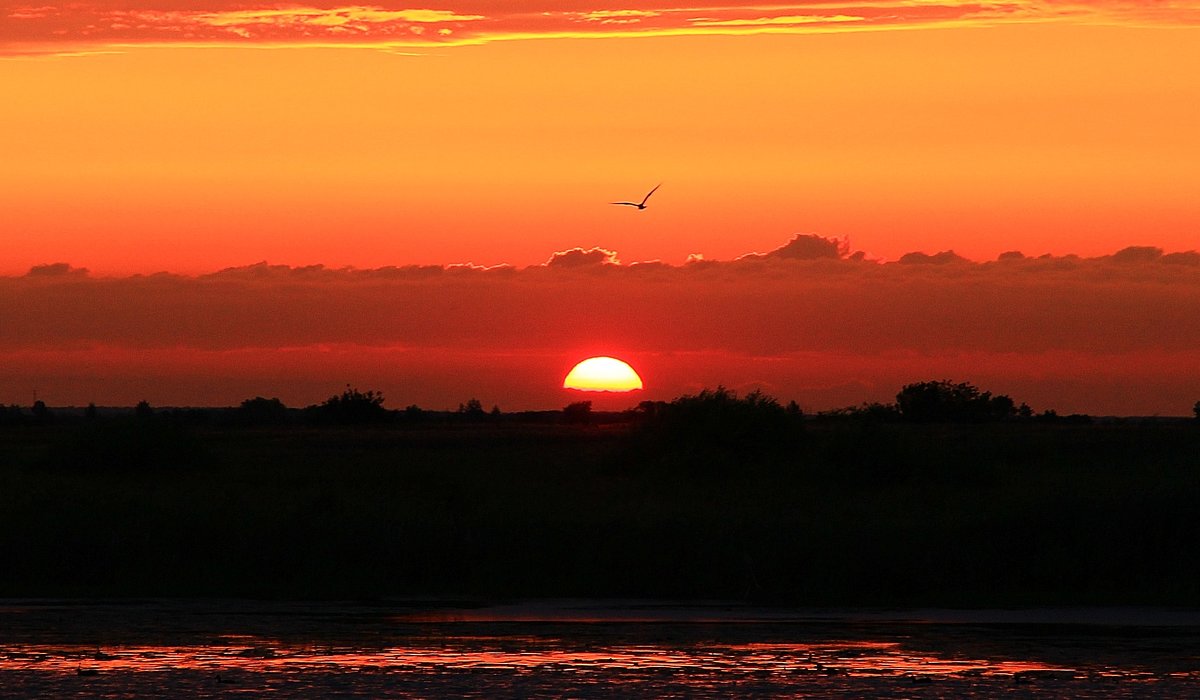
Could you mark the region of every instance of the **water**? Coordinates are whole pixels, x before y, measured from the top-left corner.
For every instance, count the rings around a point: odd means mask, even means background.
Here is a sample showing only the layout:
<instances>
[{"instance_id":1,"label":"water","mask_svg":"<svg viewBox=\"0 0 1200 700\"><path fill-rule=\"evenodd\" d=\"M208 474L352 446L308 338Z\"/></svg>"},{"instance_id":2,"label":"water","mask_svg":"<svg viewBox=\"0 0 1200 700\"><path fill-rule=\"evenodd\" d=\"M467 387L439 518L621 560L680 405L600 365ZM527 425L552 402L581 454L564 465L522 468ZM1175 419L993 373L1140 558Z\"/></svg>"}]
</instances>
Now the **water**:
<instances>
[{"instance_id":1,"label":"water","mask_svg":"<svg viewBox=\"0 0 1200 700\"><path fill-rule=\"evenodd\" d=\"M611 604L583 601L470 609L398 604L383 606L152 602L108 605L31 602L0 604L0 697L116 698L158 696L213 698L564 697L592 698L845 697L927 698L964 697L1109 698L1200 697L1200 613L1152 610L814 612L749 609L736 607Z\"/></svg>"}]
</instances>

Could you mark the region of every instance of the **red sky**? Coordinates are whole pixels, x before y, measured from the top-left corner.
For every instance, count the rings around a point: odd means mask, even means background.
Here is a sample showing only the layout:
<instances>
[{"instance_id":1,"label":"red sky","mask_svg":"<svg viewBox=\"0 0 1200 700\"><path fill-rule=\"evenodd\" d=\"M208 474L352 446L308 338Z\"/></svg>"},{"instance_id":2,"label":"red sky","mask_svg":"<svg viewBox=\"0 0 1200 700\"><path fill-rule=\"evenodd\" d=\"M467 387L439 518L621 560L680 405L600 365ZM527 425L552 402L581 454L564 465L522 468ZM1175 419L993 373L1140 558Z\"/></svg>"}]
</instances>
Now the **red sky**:
<instances>
[{"instance_id":1,"label":"red sky","mask_svg":"<svg viewBox=\"0 0 1200 700\"><path fill-rule=\"evenodd\" d=\"M1155 246L1168 253L1200 248L1200 129L1200 3L941 2L894 0L756 5L741 2L521 3L468 0L435 5L257 4L186 0L53 3L0 1L0 290L0 401L28 403L35 387L50 404L132 402L230 404L259 392L299 404L320 400L350 381L387 391L390 403L451 407L473 394L504 407L557 407L560 377L582 353L635 355L653 399L706 385L763 386L812 408L889 398L902 383L947 376L1062 410L1183 414L1200 395L1192 330L1197 268L1169 255L1116 268L1108 256L1129 246ZM329 270L506 263L518 270L465 276L488 280L486 305L448 293L446 283L354 282L333 274L280 301L274 283L224 297L211 273L258 263ZM776 250L798 233L843 238L873 261L732 276L737 282L694 275L683 265L690 253L728 262L747 252ZM612 249L623 263L658 259L675 266L661 279L627 270L619 285L575 271L546 289L541 263L575 246ZM980 264L938 266L937 285L897 262L905 253L948 250ZM1084 258L1079 279L1044 261L1019 268L986 262L1009 250ZM24 275L34 266L62 262L91 271L89 276ZM606 203L640 196L664 181L644 212ZM156 280L169 280L174 306L158 306ZM689 321L697 294L713 315ZM357 324L324 336L321 325ZM964 329L991 330L966 343Z\"/></svg>"},{"instance_id":2,"label":"red sky","mask_svg":"<svg viewBox=\"0 0 1200 700\"><path fill-rule=\"evenodd\" d=\"M16 398L33 388L62 403L97 402L226 405L257 394L277 396L292 406L313 403L346 383L383 389L397 407L450 408L471 397L509 409L558 407L577 397L559 386L574 362L592 355L613 355L629 362L644 376L645 392L605 403L620 409L645 398L664 399L722 384L743 392L758 389L813 410L891 399L903 383L939 378L968 380L1041 409L1112 414L1184 414L1200 394L1196 349L1200 339L1200 252L1170 253L1144 246L1094 258L1010 256L980 264L952 255L911 254L892 264L865 260L832 240L801 236L765 255L679 265L614 263L615 253L603 249L563 251L542 265L520 268L413 266L370 269L251 265L199 276L164 274L103 278L63 265L38 267L22 277L0 278L0 315L6 326L0 345L0 388Z\"/></svg>"}]
</instances>

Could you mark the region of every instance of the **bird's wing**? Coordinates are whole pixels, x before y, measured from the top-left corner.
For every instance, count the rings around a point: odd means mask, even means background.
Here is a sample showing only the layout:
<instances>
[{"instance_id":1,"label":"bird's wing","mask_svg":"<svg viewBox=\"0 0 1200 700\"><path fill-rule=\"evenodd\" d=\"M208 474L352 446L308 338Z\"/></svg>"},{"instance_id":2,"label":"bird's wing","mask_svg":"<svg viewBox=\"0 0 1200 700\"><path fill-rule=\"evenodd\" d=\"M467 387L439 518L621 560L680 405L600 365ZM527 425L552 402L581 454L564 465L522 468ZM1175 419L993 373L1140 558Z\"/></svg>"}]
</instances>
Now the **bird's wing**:
<instances>
[{"instance_id":1,"label":"bird's wing","mask_svg":"<svg viewBox=\"0 0 1200 700\"><path fill-rule=\"evenodd\" d=\"M639 204L631 202L622 201L620 202L610 202L610 204L618 205L639 206Z\"/></svg>"},{"instance_id":2,"label":"bird's wing","mask_svg":"<svg viewBox=\"0 0 1200 700\"><path fill-rule=\"evenodd\" d=\"M649 197L660 187L662 183L657 184L642 200L641 204L645 204Z\"/></svg>"}]
</instances>

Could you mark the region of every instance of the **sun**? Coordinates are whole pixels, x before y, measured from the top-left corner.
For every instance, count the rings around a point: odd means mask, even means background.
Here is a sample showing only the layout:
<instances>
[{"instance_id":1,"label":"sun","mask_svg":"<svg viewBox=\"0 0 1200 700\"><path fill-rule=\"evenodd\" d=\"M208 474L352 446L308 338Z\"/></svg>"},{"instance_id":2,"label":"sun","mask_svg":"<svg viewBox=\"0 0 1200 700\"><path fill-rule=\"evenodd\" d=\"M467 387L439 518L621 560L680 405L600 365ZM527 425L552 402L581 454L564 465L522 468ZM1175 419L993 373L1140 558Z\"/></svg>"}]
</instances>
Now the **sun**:
<instances>
[{"instance_id":1,"label":"sun","mask_svg":"<svg viewBox=\"0 0 1200 700\"><path fill-rule=\"evenodd\" d=\"M626 392L643 389L643 383L640 377L628 363L611 357L601 356L586 359L575 365L565 378L563 384L564 388L588 391Z\"/></svg>"}]
</instances>

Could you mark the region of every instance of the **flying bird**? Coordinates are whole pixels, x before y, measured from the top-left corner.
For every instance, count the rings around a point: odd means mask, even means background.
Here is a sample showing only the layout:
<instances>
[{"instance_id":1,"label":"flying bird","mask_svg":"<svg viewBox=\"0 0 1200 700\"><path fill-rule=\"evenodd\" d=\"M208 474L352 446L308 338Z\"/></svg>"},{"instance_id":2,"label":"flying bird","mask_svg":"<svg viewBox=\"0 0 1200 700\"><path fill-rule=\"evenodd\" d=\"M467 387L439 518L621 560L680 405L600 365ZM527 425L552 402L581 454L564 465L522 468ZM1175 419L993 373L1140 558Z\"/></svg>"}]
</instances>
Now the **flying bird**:
<instances>
[{"instance_id":1,"label":"flying bird","mask_svg":"<svg viewBox=\"0 0 1200 700\"><path fill-rule=\"evenodd\" d=\"M660 187L662 183L659 183L638 203L626 201L612 202L609 204L620 205L624 205L636 207L638 210L642 210L646 209L646 202L653 193Z\"/></svg>"}]
</instances>

